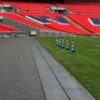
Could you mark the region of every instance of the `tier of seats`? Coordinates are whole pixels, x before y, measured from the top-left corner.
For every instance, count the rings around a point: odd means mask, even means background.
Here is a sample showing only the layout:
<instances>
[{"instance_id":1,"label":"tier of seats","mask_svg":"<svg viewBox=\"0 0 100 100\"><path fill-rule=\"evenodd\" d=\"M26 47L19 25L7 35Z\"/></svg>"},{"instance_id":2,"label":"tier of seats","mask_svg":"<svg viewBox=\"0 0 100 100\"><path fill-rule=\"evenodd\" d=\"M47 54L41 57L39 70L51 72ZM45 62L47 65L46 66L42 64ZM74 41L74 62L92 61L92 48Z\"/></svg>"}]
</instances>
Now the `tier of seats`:
<instances>
[{"instance_id":1,"label":"tier of seats","mask_svg":"<svg viewBox=\"0 0 100 100\"><path fill-rule=\"evenodd\" d=\"M68 22L66 18L65 18L61 15L58 13L43 12L38 12L40 13L36 12L27 12L23 11L25 12L19 12L19 14L23 15L21 16L26 16L34 21L36 21L36 22L44 25L53 29L57 30L58 31L70 33L74 34L83 35L88 35L90 34L86 32L80 28L76 27L75 25L70 22Z\"/></svg>"},{"instance_id":2,"label":"tier of seats","mask_svg":"<svg viewBox=\"0 0 100 100\"><path fill-rule=\"evenodd\" d=\"M10 19L20 22L24 24L26 24L36 28L38 28L46 30L50 30L51 29L47 27L40 24L34 22L19 15L18 15L15 13L9 12L8 14L7 12L5 13L1 12L3 13L0 13L0 16L3 16Z\"/></svg>"},{"instance_id":3,"label":"tier of seats","mask_svg":"<svg viewBox=\"0 0 100 100\"><path fill-rule=\"evenodd\" d=\"M56 6L60 7L64 7L68 9L73 12L78 13L100 13L100 5L98 4L99 5L95 4L56 4Z\"/></svg>"},{"instance_id":4,"label":"tier of seats","mask_svg":"<svg viewBox=\"0 0 100 100\"><path fill-rule=\"evenodd\" d=\"M84 27L93 33L97 34L95 35L100 35L100 25L92 25L94 24L89 20L92 19L98 19L98 20L100 24L100 14L69 14L68 16L76 22ZM98 24L98 22L96 23Z\"/></svg>"},{"instance_id":5,"label":"tier of seats","mask_svg":"<svg viewBox=\"0 0 100 100\"><path fill-rule=\"evenodd\" d=\"M2 5L4 3L5 4L9 4L19 9L20 10L25 10L29 11L29 10L42 11L48 11L50 6L50 3L36 3L22 2L2 2Z\"/></svg>"},{"instance_id":6,"label":"tier of seats","mask_svg":"<svg viewBox=\"0 0 100 100\"><path fill-rule=\"evenodd\" d=\"M0 1L1 4L9 4L13 6L14 7L18 8L17 13L9 12L0 12L0 16L3 16L10 19L17 21L21 23L26 24L32 27L41 29L46 30L54 30L68 33L82 35L89 35L91 34L87 32L83 29L86 28L88 30L91 32L96 34L97 36L100 32L100 29L99 31L100 25L93 25L89 19L90 17L95 23L95 19L92 18L100 18L100 14L99 16L100 11L100 7L99 5L87 4L56 4L56 6L60 7L64 7L70 10L75 13L68 14L69 17L73 20L85 28L80 28L81 27L76 26L71 22L68 21L67 18L66 18L60 14L56 12L51 12L49 11L49 7L52 5L48 3L35 3L19 2L2 2ZM92 14L87 14L87 12L90 13L99 13L94 15Z\"/></svg>"},{"instance_id":7,"label":"tier of seats","mask_svg":"<svg viewBox=\"0 0 100 100\"><path fill-rule=\"evenodd\" d=\"M18 31L14 28L13 27L2 24L0 24L0 32L4 31L8 32L6 31L15 32Z\"/></svg>"},{"instance_id":8,"label":"tier of seats","mask_svg":"<svg viewBox=\"0 0 100 100\"><path fill-rule=\"evenodd\" d=\"M86 36L90 34L81 29L75 26L74 24L70 23L66 25L67 24L62 24L62 25L51 20L51 24L47 24L49 23L45 24L45 25L52 28L62 32L66 32L66 33L78 35L82 35Z\"/></svg>"},{"instance_id":9,"label":"tier of seats","mask_svg":"<svg viewBox=\"0 0 100 100\"><path fill-rule=\"evenodd\" d=\"M19 11L19 14L24 16L29 15L31 15L37 17L42 16L46 16L50 18L55 20L57 16L62 16L58 13L52 12L41 12L37 13L39 12L29 11L30 12L26 11Z\"/></svg>"}]
</instances>

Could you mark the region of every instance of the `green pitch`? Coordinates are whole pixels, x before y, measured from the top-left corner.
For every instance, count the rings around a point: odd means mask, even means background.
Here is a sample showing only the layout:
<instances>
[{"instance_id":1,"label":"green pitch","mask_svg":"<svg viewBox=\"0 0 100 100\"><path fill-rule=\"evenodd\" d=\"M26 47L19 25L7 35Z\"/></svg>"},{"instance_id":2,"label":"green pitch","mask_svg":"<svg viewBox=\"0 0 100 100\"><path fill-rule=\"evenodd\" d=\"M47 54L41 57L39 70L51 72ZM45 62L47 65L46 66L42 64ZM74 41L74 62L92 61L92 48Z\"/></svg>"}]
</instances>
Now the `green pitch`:
<instances>
[{"instance_id":1,"label":"green pitch","mask_svg":"<svg viewBox=\"0 0 100 100\"><path fill-rule=\"evenodd\" d=\"M83 85L96 99L96 100L100 100L100 38L94 37L95 38L91 37L79 37L75 38L76 48L76 52L74 53L70 52L72 51L67 51L64 49L60 48L56 46L56 42L55 37L38 37L37 39L51 54L54 58L62 64L65 68L66 69ZM70 43L72 39L73 38L69 38Z\"/></svg>"}]
</instances>

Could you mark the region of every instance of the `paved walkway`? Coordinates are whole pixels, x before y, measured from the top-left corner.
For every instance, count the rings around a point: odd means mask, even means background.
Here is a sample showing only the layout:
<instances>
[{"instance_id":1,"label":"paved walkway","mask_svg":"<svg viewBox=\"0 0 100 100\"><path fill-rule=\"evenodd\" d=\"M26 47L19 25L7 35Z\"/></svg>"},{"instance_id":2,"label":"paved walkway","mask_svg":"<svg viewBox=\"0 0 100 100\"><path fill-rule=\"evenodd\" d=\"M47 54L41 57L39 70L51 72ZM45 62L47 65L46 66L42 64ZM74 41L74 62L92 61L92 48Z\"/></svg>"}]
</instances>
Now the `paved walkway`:
<instances>
[{"instance_id":1,"label":"paved walkway","mask_svg":"<svg viewBox=\"0 0 100 100\"><path fill-rule=\"evenodd\" d=\"M0 41L0 100L45 100L45 97L43 89L41 83L38 73L35 63L32 53L31 45L31 41L27 37L24 37L20 38L1 38Z\"/></svg>"},{"instance_id":2,"label":"paved walkway","mask_svg":"<svg viewBox=\"0 0 100 100\"><path fill-rule=\"evenodd\" d=\"M66 71L65 70L62 65L61 65L49 54L48 53L35 39L28 37L20 37L16 38L10 38L0 39L0 84L0 100L93 100L93 99L87 91L80 86L80 84Z\"/></svg>"}]
</instances>

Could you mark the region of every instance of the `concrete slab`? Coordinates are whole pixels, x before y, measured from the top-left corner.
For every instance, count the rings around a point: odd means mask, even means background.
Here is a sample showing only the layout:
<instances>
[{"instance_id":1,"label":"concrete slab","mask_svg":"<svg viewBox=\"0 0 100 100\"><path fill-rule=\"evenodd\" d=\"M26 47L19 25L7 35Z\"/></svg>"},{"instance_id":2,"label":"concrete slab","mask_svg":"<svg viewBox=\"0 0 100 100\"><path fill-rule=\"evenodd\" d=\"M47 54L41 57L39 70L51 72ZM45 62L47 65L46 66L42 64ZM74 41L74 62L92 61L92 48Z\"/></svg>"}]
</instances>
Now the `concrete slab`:
<instances>
[{"instance_id":1,"label":"concrete slab","mask_svg":"<svg viewBox=\"0 0 100 100\"><path fill-rule=\"evenodd\" d=\"M33 60L33 55L31 47L31 42L29 38L27 37L18 37L16 38L1 38L0 41L0 100L46 100L45 96L38 73L35 63L34 58Z\"/></svg>"},{"instance_id":2,"label":"concrete slab","mask_svg":"<svg viewBox=\"0 0 100 100\"><path fill-rule=\"evenodd\" d=\"M59 81L57 81L56 77L54 75L48 65L43 57L40 52L38 47L37 46L36 42L35 44L35 39L33 42L33 47L32 47L34 58L36 62L37 67L39 72L43 87L45 92L46 98L48 100L69 100L69 99L65 93L62 87L60 86Z\"/></svg>"}]
</instances>

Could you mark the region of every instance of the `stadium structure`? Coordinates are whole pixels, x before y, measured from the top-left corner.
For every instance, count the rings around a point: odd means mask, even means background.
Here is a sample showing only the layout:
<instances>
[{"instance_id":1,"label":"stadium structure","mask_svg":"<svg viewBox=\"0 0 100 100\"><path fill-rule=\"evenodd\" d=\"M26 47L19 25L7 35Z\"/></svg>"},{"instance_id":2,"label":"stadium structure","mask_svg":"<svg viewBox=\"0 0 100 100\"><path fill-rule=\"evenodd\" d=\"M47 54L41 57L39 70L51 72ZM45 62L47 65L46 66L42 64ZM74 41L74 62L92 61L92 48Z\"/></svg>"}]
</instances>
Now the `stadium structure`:
<instances>
[{"instance_id":1,"label":"stadium structure","mask_svg":"<svg viewBox=\"0 0 100 100\"><path fill-rule=\"evenodd\" d=\"M47 36L56 36L56 42L55 41L51 42L55 37L51 37L51 38L47 45L50 43L54 45L51 47L49 46L47 47L55 51L57 55L61 55L62 60L65 60L65 62L72 59L72 61L68 61L68 64L65 65L71 68L76 68L76 66L80 66L76 69L81 69L76 76L84 76L84 80L88 81L88 87L94 92L92 86L93 85L95 89L99 87L99 81L97 80L100 76L97 71L95 66L99 67L99 49L96 54L96 49L92 48L92 46L87 51L87 48L90 44L83 45L80 43L81 47L82 46L86 48L80 48L79 56L78 54L74 55L76 51L76 41L73 37L79 36L80 38L87 37L100 37L100 0L56 0L50 1L52 0L41 0L43 1L37 0L0 0L0 38L5 37L9 37L8 39L6 38L0 39L0 53L1 51L0 58L0 100L95 100L74 78L74 77L69 74L57 60L56 60L37 42L38 38L33 38L28 35L37 36L43 35ZM58 49L60 47L73 52L72 55L69 55L64 58L62 56L62 52L66 56L64 49ZM84 52L80 49L90 52L91 50L91 54L89 53L90 58L93 58L93 60L89 60L87 53L81 56L81 54ZM100 44L91 40L94 45L99 48ZM97 54L98 56L96 58L97 64L93 65L95 63L94 58ZM100 92L97 90L98 95L95 92L95 97L98 96ZM13 38L11 37L16 37L18 36L22 36L22 38ZM55 44L57 44L58 48L54 48ZM94 62L87 65L85 65L89 62ZM89 77L91 80L88 79L88 72L89 70ZM72 58L77 56L78 59L74 58L73 60ZM86 58L86 62L82 62ZM73 62L73 61L75 61L75 67ZM84 71L83 69L87 66ZM82 72L83 71L83 74L79 74ZM96 84L98 87L95 88ZM73 64L69 66L72 62ZM71 39L68 37L71 36ZM68 58L67 61L65 58ZM94 78L98 76L98 78ZM86 69L87 71L85 74ZM89 85L91 83L92 85ZM61 56L56 56L59 57Z\"/></svg>"},{"instance_id":2,"label":"stadium structure","mask_svg":"<svg viewBox=\"0 0 100 100\"><path fill-rule=\"evenodd\" d=\"M76 2L73 0L58 0L50 1L44 0L39 2L39 0L34 0L36 1L31 0L27 1L23 0L19 1L15 0L12 1L8 0L2 0L4 1L0 1L0 31L1 35L3 33L12 34L17 33L30 32L35 30L36 32L41 34L42 32L53 33L53 32L60 33L62 32L63 33L86 36L99 36L100 34L100 9L99 0L92 0L88 2L83 0L77 0Z\"/></svg>"}]
</instances>

